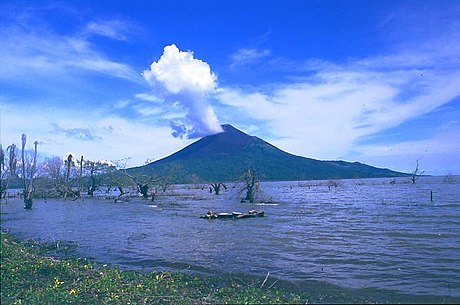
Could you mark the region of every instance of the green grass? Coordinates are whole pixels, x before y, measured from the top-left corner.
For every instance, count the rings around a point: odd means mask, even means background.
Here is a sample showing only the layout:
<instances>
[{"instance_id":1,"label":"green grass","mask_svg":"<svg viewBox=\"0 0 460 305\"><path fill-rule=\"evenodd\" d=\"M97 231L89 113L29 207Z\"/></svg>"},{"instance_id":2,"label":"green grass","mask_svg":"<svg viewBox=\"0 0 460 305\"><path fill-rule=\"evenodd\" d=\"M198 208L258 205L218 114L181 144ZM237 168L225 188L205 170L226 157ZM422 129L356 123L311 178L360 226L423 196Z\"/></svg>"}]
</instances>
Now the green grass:
<instances>
[{"instance_id":1,"label":"green grass","mask_svg":"<svg viewBox=\"0 0 460 305\"><path fill-rule=\"evenodd\" d=\"M275 303L309 303L308 296L266 287L260 288L261 282L254 280L242 281L238 279L229 279L225 280L209 277L188 275L182 273L160 272L145 274L132 271L127 271L92 263L83 259L57 259L45 256L46 246L31 242L22 242L9 234L1 233L1 304L158 304L221 304L229 303L236 304Z\"/></svg>"},{"instance_id":2,"label":"green grass","mask_svg":"<svg viewBox=\"0 0 460 305\"><path fill-rule=\"evenodd\" d=\"M212 277L198 276L174 272L161 272L145 273L123 270L82 259L57 259L46 255L52 250L56 250L57 244L41 244L30 241L21 241L7 233L1 233L1 295L0 304L25 304L29 305L40 304L123 304L127 305L142 304L236 304L343 303L458 303L459 298L422 296L418 297L400 294L380 295L364 290L347 290L335 288L326 284L305 289L271 278L263 285L264 278ZM66 252L68 247L60 245L60 250Z\"/></svg>"}]
</instances>

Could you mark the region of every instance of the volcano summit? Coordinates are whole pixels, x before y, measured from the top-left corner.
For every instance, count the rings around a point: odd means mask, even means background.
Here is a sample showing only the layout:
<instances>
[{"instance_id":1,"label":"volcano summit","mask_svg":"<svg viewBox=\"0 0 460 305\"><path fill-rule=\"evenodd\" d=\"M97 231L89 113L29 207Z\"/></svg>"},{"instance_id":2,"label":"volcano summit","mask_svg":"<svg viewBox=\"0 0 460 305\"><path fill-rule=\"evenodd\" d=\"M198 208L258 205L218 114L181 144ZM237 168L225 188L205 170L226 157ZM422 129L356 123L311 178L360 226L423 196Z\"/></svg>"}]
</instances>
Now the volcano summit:
<instances>
[{"instance_id":1,"label":"volcano summit","mask_svg":"<svg viewBox=\"0 0 460 305\"><path fill-rule=\"evenodd\" d=\"M370 166L357 162L352 163L343 161L322 161L290 154L255 136L251 136L230 125L222 125L224 132L204 137L170 156L140 167L130 169L130 171L158 175L174 169L176 183L225 181L235 181L241 176L243 172L250 168L256 171L261 180L270 181L287 181L326 179L366 178L407 176L407 174Z\"/></svg>"}]
</instances>

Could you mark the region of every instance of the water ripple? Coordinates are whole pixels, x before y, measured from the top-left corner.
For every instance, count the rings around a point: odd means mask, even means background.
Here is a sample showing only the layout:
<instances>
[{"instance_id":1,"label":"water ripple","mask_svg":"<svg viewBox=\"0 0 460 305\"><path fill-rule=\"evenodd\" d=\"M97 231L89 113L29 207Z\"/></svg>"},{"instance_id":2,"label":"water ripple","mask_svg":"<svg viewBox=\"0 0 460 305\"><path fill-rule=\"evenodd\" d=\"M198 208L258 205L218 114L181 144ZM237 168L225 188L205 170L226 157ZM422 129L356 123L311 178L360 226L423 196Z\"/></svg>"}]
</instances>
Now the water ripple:
<instances>
[{"instance_id":1,"label":"water ripple","mask_svg":"<svg viewBox=\"0 0 460 305\"><path fill-rule=\"evenodd\" d=\"M271 199L255 204L240 204L236 194L238 187L228 184L228 191L216 197L205 189L176 185L169 196L159 196L154 206L139 199L126 204L116 204L100 199L77 202L49 200L36 202L32 211L23 211L21 202L2 204L2 227L17 235L46 241L67 240L78 244L79 255L117 264L132 269L163 270L186 270L208 274L230 272L263 276L269 271L278 278L296 281L318 281L351 288L387 290L413 295L430 295L460 298L460 184L446 183L439 177L421 177L415 186L400 178L395 185L390 185L388 179L345 180L337 187L329 188L324 181L261 183L264 197ZM239 220L203 220L196 217L210 209L225 212L265 209L267 217ZM430 191L434 193L435 202L430 202Z\"/></svg>"}]
</instances>

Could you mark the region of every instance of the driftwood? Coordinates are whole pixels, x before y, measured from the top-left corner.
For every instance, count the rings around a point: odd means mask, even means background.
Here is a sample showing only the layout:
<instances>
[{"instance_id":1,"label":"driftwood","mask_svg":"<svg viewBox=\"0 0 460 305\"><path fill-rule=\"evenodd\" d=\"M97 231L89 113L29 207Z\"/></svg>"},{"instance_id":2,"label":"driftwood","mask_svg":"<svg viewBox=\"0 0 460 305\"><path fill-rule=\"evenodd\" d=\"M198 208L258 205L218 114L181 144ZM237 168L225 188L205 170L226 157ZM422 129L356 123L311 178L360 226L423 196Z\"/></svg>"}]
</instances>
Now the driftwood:
<instances>
[{"instance_id":1,"label":"driftwood","mask_svg":"<svg viewBox=\"0 0 460 305\"><path fill-rule=\"evenodd\" d=\"M240 219L247 218L260 217L264 217L264 211L262 211L252 210L247 213L248 214L239 212L225 213L217 213L213 211L209 210L206 214L201 215L200 218L205 219Z\"/></svg>"}]
</instances>

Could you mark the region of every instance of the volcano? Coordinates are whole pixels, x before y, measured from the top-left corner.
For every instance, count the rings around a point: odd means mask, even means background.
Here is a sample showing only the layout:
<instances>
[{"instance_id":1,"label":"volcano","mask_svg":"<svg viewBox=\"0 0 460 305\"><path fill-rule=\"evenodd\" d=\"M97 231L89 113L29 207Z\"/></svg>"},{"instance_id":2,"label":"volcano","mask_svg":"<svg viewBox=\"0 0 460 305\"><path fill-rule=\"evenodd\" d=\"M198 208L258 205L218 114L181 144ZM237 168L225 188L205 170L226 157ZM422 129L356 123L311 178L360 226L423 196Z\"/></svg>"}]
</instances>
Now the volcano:
<instances>
[{"instance_id":1,"label":"volcano","mask_svg":"<svg viewBox=\"0 0 460 305\"><path fill-rule=\"evenodd\" d=\"M167 157L140 167L129 169L133 172L140 172L150 175L162 175L169 172L174 174L174 182L181 183L227 181L237 181L247 169L254 169L261 181L287 181L333 179L362 178L391 177L406 176L407 174L386 169L378 168L357 162L333 161L322 161L290 154L255 136L251 136L230 125L222 125L224 132L204 137L179 151Z\"/></svg>"}]
</instances>

